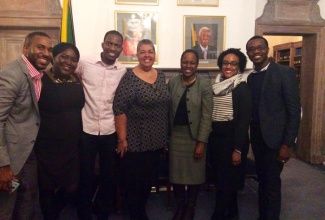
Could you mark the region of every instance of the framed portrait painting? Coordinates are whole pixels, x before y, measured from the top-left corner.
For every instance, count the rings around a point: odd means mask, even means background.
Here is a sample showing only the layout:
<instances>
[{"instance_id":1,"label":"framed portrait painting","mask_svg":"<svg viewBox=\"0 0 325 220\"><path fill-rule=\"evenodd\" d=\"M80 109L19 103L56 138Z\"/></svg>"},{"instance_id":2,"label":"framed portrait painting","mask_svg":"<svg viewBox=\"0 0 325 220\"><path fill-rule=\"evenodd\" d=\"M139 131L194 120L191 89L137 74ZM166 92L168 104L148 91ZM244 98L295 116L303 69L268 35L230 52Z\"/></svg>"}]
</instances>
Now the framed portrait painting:
<instances>
[{"instance_id":1,"label":"framed portrait painting","mask_svg":"<svg viewBox=\"0 0 325 220\"><path fill-rule=\"evenodd\" d=\"M224 50L225 44L225 16L184 16L184 50L189 49L193 49L197 51L200 60L199 67L217 67L217 59L219 54Z\"/></svg>"},{"instance_id":2,"label":"framed portrait painting","mask_svg":"<svg viewBox=\"0 0 325 220\"><path fill-rule=\"evenodd\" d=\"M219 5L219 0L178 0L177 4L181 6L209 6L209 7L213 6L218 7Z\"/></svg>"},{"instance_id":3,"label":"framed portrait painting","mask_svg":"<svg viewBox=\"0 0 325 220\"><path fill-rule=\"evenodd\" d=\"M158 13L154 12L135 12L115 11L115 26L116 30L120 32L123 36L123 50L118 60L122 63L137 63L138 61L136 55L136 51L138 42L143 39L148 39L152 41L155 47L156 53L156 57L155 64L159 63L158 62L158 50L157 43L158 45L157 33L157 29Z\"/></svg>"},{"instance_id":4,"label":"framed portrait painting","mask_svg":"<svg viewBox=\"0 0 325 220\"><path fill-rule=\"evenodd\" d=\"M146 5L157 5L159 4L159 0L115 0L115 3L118 4L131 4Z\"/></svg>"}]
</instances>

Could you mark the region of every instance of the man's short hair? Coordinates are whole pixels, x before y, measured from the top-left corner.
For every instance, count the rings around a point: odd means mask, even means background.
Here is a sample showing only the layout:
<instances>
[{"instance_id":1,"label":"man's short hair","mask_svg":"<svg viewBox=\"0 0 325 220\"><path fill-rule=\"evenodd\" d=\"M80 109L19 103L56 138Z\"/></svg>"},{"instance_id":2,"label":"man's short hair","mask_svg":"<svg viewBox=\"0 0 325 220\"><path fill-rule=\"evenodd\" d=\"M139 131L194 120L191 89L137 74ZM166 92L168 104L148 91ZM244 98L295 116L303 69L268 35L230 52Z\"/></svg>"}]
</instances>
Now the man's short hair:
<instances>
[{"instance_id":1,"label":"man's short hair","mask_svg":"<svg viewBox=\"0 0 325 220\"><path fill-rule=\"evenodd\" d=\"M50 39L49 35L43 32L37 31L35 32L33 32L29 34L26 36L24 44L28 46L30 46L32 42L34 37L37 36L41 36L46 37Z\"/></svg>"},{"instance_id":2,"label":"man's short hair","mask_svg":"<svg viewBox=\"0 0 325 220\"><path fill-rule=\"evenodd\" d=\"M264 37L257 35L256 35L252 37L247 41L246 46L246 50L247 48L248 42L252 41L250 40L260 39L264 41L266 47L268 47L268 42Z\"/></svg>"},{"instance_id":3,"label":"man's short hair","mask_svg":"<svg viewBox=\"0 0 325 220\"><path fill-rule=\"evenodd\" d=\"M107 36L107 35L111 35L110 34L118 36L120 38L121 38L122 43L123 41L123 37L121 33L115 30L113 30L106 32L106 33L104 37L104 43Z\"/></svg>"}]
</instances>

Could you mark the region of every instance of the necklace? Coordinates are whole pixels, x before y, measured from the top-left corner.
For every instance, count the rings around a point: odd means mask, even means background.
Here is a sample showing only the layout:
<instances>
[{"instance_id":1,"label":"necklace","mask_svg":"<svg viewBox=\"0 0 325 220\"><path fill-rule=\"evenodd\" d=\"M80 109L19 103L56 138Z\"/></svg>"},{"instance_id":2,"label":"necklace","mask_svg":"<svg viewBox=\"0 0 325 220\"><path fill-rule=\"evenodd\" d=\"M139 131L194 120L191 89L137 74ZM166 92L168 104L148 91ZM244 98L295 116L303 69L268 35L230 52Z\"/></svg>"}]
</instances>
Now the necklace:
<instances>
[{"instance_id":1,"label":"necklace","mask_svg":"<svg viewBox=\"0 0 325 220\"><path fill-rule=\"evenodd\" d=\"M138 67L144 75L149 76L147 77L152 78L152 69L151 67L149 71L145 71L141 68L138 66Z\"/></svg>"},{"instance_id":2,"label":"necklace","mask_svg":"<svg viewBox=\"0 0 325 220\"><path fill-rule=\"evenodd\" d=\"M68 79L63 79L57 78L56 80L55 78L55 83L68 83L73 81L69 79L67 80Z\"/></svg>"},{"instance_id":3,"label":"necklace","mask_svg":"<svg viewBox=\"0 0 325 220\"><path fill-rule=\"evenodd\" d=\"M193 79L190 81L185 81L183 76L181 76L182 83L186 86L190 85L194 82L195 82L197 77L195 75L194 79Z\"/></svg>"},{"instance_id":4,"label":"necklace","mask_svg":"<svg viewBox=\"0 0 325 220\"><path fill-rule=\"evenodd\" d=\"M57 83L66 83L73 82L71 79L71 75L67 76L69 77L64 77L60 78L59 74L56 74L54 73L52 67L50 70L52 74L52 75L54 78L54 82Z\"/></svg>"}]
</instances>

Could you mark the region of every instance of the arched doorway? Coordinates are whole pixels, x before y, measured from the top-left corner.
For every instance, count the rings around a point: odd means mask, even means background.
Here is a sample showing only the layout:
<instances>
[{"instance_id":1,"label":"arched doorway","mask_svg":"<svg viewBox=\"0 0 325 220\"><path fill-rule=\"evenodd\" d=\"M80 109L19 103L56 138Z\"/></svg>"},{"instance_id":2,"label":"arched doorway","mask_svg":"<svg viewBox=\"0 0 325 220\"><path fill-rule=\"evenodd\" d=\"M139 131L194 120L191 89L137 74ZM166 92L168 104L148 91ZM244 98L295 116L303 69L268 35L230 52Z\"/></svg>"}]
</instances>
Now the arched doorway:
<instances>
[{"instance_id":1,"label":"arched doorway","mask_svg":"<svg viewBox=\"0 0 325 220\"><path fill-rule=\"evenodd\" d=\"M319 8L317 4L318 0L268 0L268 3L265 5L263 15L257 19L255 33L258 35L298 35L303 37L303 44L302 42L303 53L301 67L300 93L303 112L303 119L302 119L297 142L297 156L307 162L319 164L325 161L325 69L324 61L325 59L325 20L321 18Z\"/></svg>"}]
</instances>

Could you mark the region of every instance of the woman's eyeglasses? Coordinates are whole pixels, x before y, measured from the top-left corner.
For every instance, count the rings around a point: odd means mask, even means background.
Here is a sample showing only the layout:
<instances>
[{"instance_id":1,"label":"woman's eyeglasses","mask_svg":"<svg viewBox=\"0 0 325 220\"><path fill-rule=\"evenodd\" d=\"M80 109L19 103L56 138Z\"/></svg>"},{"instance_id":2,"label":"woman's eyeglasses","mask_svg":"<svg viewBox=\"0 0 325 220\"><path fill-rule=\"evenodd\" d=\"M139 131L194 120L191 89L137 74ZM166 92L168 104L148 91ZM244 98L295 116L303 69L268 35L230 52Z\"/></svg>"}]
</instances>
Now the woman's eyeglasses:
<instances>
[{"instance_id":1,"label":"woman's eyeglasses","mask_svg":"<svg viewBox=\"0 0 325 220\"><path fill-rule=\"evenodd\" d=\"M233 62L223 61L222 64L224 66L226 66L231 65L229 66L234 67L238 66L239 63L234 61Z\"/></svg>"}]
</instances>

